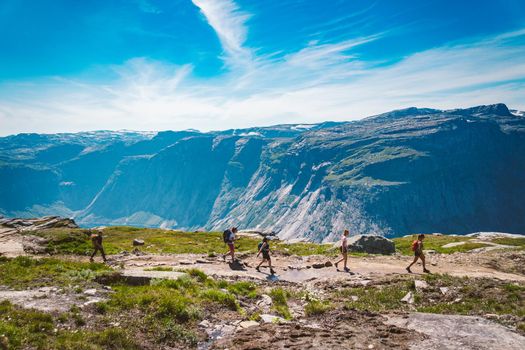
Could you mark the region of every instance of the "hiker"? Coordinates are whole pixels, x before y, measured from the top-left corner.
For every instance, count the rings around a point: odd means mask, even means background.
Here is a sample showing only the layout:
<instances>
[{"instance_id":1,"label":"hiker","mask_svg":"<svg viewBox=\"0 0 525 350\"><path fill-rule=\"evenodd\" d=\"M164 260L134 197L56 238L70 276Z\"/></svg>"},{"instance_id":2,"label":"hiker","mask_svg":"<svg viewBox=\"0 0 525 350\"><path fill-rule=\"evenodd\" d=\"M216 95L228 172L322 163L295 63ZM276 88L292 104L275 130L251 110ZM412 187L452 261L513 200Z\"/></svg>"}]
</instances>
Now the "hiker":
<instances>
[{"instance_id":1,"label":"hiker","mask_svg":"<svg viewBox=\"0 0 525 350\"><path fill-rule=\"evenodd\" d=\"M262 260L256 268L257 271L260 272L260 268L262 264L266 261L268 262L268 266L270 269L270 273L274 276L275 272L272 267L270 253L271 252L269 244L269 239L265 236L262 241L258 245L258 251L257 258L262 252Z\"/></svg>"},{"instance_id":2,"label":"hiker","mask_svg":"<svg viewBox=\"0 0 525 350\"><path fill-rule=\"evenodd\" d=\"M225 261L227 255L231 255L232 261L233 264L235 261L235 256L234 258L235 250L234 242L236 239L237 227L233 227L230 229L228 229L223 232L223 240L228 246L228 251L224 254L223 255L223 260Z\"/></svg>"},{"instance_id":3,"label":"hiker","mask_svg":"<svg viewBox=\"0 0 525 350\"><path fill-rule=\"evenodd\" d=\"M423 272L428 273L430 273L430 271L426 269L425 260L425 256L423 252L423 241L425 237L425 235L423 234L419 234L417 240L415 240L412 244L412 251L414 251L414 258L413 262L405 269L410 273L412 273L411 269L410 268L416 263L418 259L421 259L423 266Z\"/></svg>"},{"instance_id":4,"label":"hiker","mask_svg":"<svg viewBox=\"0 0 525 350\"><path fill-rule=\"evenodd\" d=\"M344 262L344 269L345 273L350 271L348 267L347 268L348 250L348 245L347 238L349 234L349 230L345 229L342 236L341 241L340 250L342 254L342 258L335 263L336 270L339 271L338 265L340 262Z\"/></svg>"},{"instance_id":5,"label":"hiker","mask_svg":"<svg viewBox=\"0 0 525 350\"><path fill-rule=\"evenodd\" d=\"M94 258L97 252L100 251L104 262L107 262L102 242L103 241L102 232L101 230L96 230L95 233L91 234L91 236L90 236L94 250L90 258L90 262L94 262Z\"/></svg>"}]
</instances>

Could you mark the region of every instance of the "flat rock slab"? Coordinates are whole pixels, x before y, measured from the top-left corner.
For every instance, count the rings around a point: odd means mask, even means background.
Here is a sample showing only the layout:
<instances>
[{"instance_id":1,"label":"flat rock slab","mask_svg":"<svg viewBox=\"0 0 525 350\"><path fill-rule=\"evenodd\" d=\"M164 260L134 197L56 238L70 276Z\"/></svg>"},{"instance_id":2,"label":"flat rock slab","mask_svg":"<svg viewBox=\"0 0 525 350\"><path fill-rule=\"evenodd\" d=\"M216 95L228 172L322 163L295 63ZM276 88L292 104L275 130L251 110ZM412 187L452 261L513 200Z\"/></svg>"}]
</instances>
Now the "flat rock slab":
<instances>
[{"instance_id":1,"label":"flat rock slab","mask_svg":"<svg viewBox=\"0 0 525 350\"><path fill-rule=\"evenodd\" d=\"M30 309L35 309L46 312L68 312L73 305L82 307L94 303L105 300L104 298L92 296L80 299L77 296L59 293L54 291L30 290L17 291L9 290L0 291L0 301L7 300L13 304Z\"/></svg>"},{"instance_id":2,"label":"flat rock slab","mask_svg":"<svg viewBox=\"0 0 525 350\"><path fill-rule=\"evenodd\" d=\"M122 277L131 282L136 282L136 284L148 284L153 279L163 279L174 280L186 274L182 272L168 271L147 271L140 269L128 269L121 272Z\"/></svg>"},{"instance_id":3,"label":"flat rock slab","mask_svg":"<svg viewBox=\"0 0 525 350\"><path fill-rule=\"evenodd\" d=\"M14 240L2 240L4 241L0 241L0 254L9 257L16 257L22 255L27 255L24 250L23 244L21 242Z\"/></svg>"},{"instance_id":4,"label":"flat rock slab","mask_svg":"<svg viewBox=\"0 0 525 350\"><path fill-rule=\"evenodd\" d=\"M397 316L395 317L390 317L387 323L398 327L411 329L425 334L430 338L411 344L411 349L445 350L450 349L458 349L487 350L495 349L518 350L525 349L525 337L520 335L501 325L480 317L452 315L446 315L419 313L412 313L406 318Z\"/></svg>"}]
</instances>

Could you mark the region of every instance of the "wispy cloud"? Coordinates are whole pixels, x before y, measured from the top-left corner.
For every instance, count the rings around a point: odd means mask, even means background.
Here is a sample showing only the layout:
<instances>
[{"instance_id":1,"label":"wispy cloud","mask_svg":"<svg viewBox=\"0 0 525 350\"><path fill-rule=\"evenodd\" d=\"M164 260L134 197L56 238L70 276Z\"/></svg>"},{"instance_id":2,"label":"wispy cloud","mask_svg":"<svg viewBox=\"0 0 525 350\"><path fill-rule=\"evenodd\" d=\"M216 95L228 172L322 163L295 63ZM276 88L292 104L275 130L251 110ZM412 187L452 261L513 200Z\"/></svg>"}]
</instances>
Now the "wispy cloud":
<instances>
[{"instance_id":1,"label":"wispy cloud","mask_svg":"<svg viewBox=\"0 0 525 350\"><path fill-rule=\"evenodd\" d=\"M525 109L525 29L493 36L455 43L420 52L388 65L360 60L358 50L362 45L383 38L388 32L331 42L316 41L296 51L283 55L256 56L246 45L248 14L244 13L230 0L215 1L193 0L217 34L225 52L225 59L230 69L222 75L205 79L192 75L192 65L176 65L140 58L133 59L120 66L109 67L107 75L117 77L102 84L77 80L52 78L31 84L9 83L0 84L0 122L2 134L33 131L48 132L102 129L123 129L152 130L197 128L203 130L233 128L284 123L318 122L325 120L352 120L393 109L411 106L442 108L451 108L498 102L504 102L515 108Z\"/></svg>"},{"instance_id":2,"label":"wispy cloud","mask_svg":"<svg viewBox=\"0 0 525 350\"><path fill-rule=\"evenodd\" d=\"M211 27L215 30L225 52L225 61L232 66L247 65L251 63L252 57L252 52L244 46L247 35L246 21L250 18L250 15L240 10L236 3L230 0L191 0L200 10Z\"/></svg>"}]
</instances>

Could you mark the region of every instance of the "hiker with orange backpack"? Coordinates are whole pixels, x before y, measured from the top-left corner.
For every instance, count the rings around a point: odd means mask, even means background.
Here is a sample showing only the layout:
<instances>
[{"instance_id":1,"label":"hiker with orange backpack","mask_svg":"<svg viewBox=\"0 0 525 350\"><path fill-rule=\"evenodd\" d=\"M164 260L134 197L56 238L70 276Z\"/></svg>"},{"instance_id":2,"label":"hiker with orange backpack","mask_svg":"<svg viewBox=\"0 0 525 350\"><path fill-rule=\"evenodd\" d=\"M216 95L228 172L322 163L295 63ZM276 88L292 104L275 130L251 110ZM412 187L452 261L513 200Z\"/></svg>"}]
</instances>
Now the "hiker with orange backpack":
<instances>
[{"instance_id":1,"label":"hiker with orange backpack","mask_svg":"<svg viewBox=\"0 0 525 350\"><path fill-rule=\"evenodd\" d=\"M423 252L423 241L425 237L425 235L423 234L419 234L417 240L413 241L412 246L412 250L414 253L414 258L413 262L405 269L410 273L412 273L413 272L409 269L418 261L416 260L421 259L423 266L423 272L428 273L430 273L430 271L426 269L425 260L425 256Z\"/></svg>"}]
</instances>

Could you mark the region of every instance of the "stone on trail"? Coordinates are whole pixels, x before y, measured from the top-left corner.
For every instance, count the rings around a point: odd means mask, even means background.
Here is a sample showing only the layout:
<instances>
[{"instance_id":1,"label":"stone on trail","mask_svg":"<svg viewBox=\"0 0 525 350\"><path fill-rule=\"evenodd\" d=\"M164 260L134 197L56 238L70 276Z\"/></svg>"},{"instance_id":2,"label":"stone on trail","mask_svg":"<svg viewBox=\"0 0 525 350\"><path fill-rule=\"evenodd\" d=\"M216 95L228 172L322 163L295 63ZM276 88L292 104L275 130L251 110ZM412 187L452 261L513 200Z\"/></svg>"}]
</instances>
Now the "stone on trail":
<instances>
[{"instance_id":1,"label":"stone on trail","mask_svg":"<svg viewBox=\"0 0 525 350\"><path fill-rule=\"evenodd\" d=\"M97 294L97 290L95 289L88 289L84 291L84 294L91 296L95 296Z\"/></svg>"},{"instance_id":2,"label":"stone on trail","mask_svg":"<svg viewBox=\"0 0 525 350\"><path fill-rule=\"evenodd\" d=\"M283 318L278 316L267 314L261 314L260 317L263 323L286 323L287 321Z\"/></svg>"},{"instance_id":3,"label":"stone on trail","mask_svg":"<svg viewBox=\"0 0 525 350\"><path fill-rule=\"evenodd\" d=\"M330 261L326 261L324 265L326 267L332 267L333 265L334 264Z\"/></svg>"},{"instance_id":4,"label":"stone on trail","mask_svg":"<svg viewBox=\"0 0 525 350\"><path fill-rule=\"evenodd\" d=\"M257 301L256 305L260 308L264 310L269 310L273 302L270 296L265 294L262 294L261 296L261 300Z\"/></svg>"},{"instance_id":5,"label":"stone on trail","mask_svg":"<svg viewBox=\"0 0 525 350\"><path fill-rule=\"evenodd\" d=\"M238 324L240 328L244 329L252 327L260 325L259 324L259 323L255 321L243 321Z\"/></svg>"},{"instance_id":6,"label":"stone on trail","mask_svg":"<svg viewBox=\"0 0 525 350\"><path fill-rule=\"evenodd\" d=\"M391 254L395 253L395 245L393 241L382 236L374 235L356 235L358 236L353 236L348 239L348 247L349 251L354 252L359 252L373 254Z\"/></svg>"},{"instance_id":7,"label":"stone on trail","mask_svg":"<svg viewBox=\"0 0 525 350\"><path fill-rule=\"evenodd\" d=\"M316 263L312 264L312 267L316 269L324 268L325 266L325 264L323 263Z\"/></svg>"},{"instance_id":8,"label":"stone on trail","mask_svg":"<svg viewBox=\"0 0 525 350\"><path fill-rule=\"evenodd\" d=\"M207 320L205 320L201 321L198 325L198 326L203 328L207 328L211 327L211 323Z\"/></svg>"},{"instance_id":9,"label":"stone on trail","mask_svg":"<svg viewBox=\"0 0 525 350\"><path fill-rule=\"evenodd\" d=\"M448 293L449 289L448 287L441 287L439 288L441 293L444 295L446 295Z\"/></svg>"},{"instance_id":10,"label":"stone on trail","mask_svg":"<svg viewBox=\"0 0 525 350\"><path fill-rule=\"evenodd\" d=\"M412 292L408 292L401 300L401 301L406 303L409 304L413 304L414 302L414 296Z\"/></svg>"},{"instance_id":11,"label":"stone on trail","mask_svg":"<svg viewBox=\"0 0 525 350\"><path fill-rule=\"evenodd\" d=\"M144 240L136 239L134 239L133 242L133 246L140 246L145 244Z\"/></svg>"},{"instance_id":12,"label":"stone on trail","mask_svg":"<svg viewBox=\"0 0 525 350\"><path fill-rule=\"evenodd\" d=\"M414 284L417 291L422 290L428 288L428 286L427 282L420 280L414 280Z\"/></svg>"}]
</instances>

